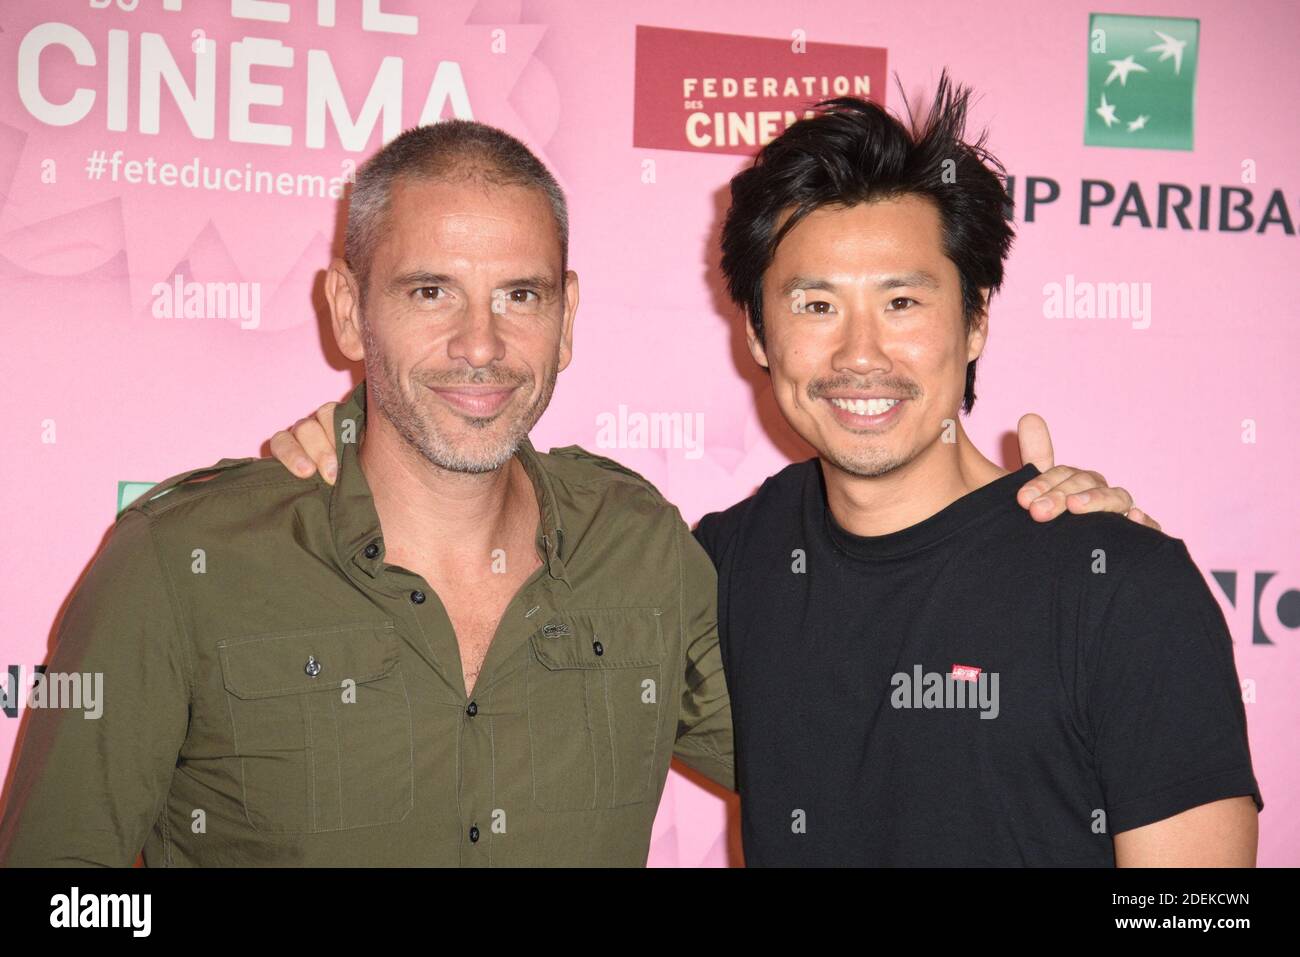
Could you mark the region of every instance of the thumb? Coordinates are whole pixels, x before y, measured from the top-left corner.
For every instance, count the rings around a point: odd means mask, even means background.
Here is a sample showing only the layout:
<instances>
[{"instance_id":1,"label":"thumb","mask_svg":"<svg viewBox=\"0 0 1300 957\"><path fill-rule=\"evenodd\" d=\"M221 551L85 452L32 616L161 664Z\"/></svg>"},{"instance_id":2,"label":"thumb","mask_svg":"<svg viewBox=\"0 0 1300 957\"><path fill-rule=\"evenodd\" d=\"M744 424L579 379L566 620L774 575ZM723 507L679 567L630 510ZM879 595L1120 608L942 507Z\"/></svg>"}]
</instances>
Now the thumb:
<instances>
[{"instance_id":1,"label":"thumb","mask_svg":"<svg viewBox=\"0 0 1300 957\"><path fill-rule=\"evenodd\" d=\"M1035 465L1042 473L1054 467L1054 454L1051 440L1046 422L1037 414L1029 413L1021 417L1018 424L1019 449L1022 463Z\"/></svg>"}]
</instances>

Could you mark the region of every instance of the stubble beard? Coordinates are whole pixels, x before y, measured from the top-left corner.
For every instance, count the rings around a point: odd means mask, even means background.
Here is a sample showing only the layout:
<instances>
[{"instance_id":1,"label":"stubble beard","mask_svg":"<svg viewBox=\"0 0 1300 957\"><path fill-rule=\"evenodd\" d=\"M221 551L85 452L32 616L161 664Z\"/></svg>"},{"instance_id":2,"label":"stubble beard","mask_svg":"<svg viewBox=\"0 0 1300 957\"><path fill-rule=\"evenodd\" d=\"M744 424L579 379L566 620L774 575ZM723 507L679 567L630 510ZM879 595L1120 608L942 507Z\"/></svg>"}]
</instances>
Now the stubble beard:
<instances>
[{"instance_id":1,"label":"stubble beard","mask_svg":"<svg viewBox=\"0 0 1300 957\"><path fill-rule=\"evenodd\" d=\"M880 448L870 448L859 451L840 452L828 446L824 451L818 450L822 457L839 470L854 476L866 478L876 478L890 473L908 464L919 454L919 450L910 452ZM812 403L820 403L825 394L838 387L857 387L857 383L848 378L830 378L809 383L806 395ZM882 383L875 384L887 386L892 392L902 392L907 399L914 400L920 397L920 391L911 381L900 379L887 379Z\"/></svg>"},{"instance_id":2,"label":"stubble beard","mask_svg":"<svg viewBox=\"0 0 1300 957\"><path fill-rule=\"evenodd\" d=\"M832 449L827 449L823 456L834 466L842 471L858 477L875 478L885 475L907 464L915 456L907 456L889 452L881 449L872 449L859 454L843 455Z\"/></svg>"},{"instance_id":3,"label":"stubble beard","mask_svg":"<svg viewBox=\"0 0 1300 957\"><path fill-rule=\"evenodd\" d=\"M416 401L408 397L400 385L400 374L363 324L363 337L365 341L365 365L368 384L378 410L391 424L407 446L436 467L452 472L477 474L495 471L505 465L515 454L548 405L558 376L558 363L552 362L543 389L529 407L510 422L500 438L487 447L472 448L458 447L438 430L430 414ZM530 377L496 373L480 370L480 374L448 380L442 377L411 379L413 390L426 390L428 385L477 384L515 385L530 392L534 380ZM462 418L471 430L486 430L498 423L498 417Z\"/></svg>"}]
</instances>

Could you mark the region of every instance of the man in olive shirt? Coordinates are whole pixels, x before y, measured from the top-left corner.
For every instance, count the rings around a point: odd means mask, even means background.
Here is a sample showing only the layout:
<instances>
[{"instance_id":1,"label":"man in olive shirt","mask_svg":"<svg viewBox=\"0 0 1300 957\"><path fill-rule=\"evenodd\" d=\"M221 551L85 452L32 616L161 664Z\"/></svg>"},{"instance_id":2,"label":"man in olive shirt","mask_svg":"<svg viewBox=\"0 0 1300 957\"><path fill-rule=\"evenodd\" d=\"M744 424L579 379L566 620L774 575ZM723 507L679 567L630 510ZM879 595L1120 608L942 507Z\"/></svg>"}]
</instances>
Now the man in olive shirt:
<instances>
[{"instance_id":1,"label":"man in olive shirt","mask_svg":"<svg viewBox=\"0 0 1300 957\"><path fill-rule=\"evenodd\" d=\"M729 788L733 783L731 718L716 640L716 573L676 509L637 474L573 446L539 455L527 438L569 356L578 277L566 268L567 224L562 195L548 172L518 141L489 127L456 121L408 131L366 164L350 202L346 260L333 263L326 287L340 348L368 371L337 417L338 483L302 482L272 460L234 460L167 480L127 508L67 609L48 672L104 674L103 716L33 708L0 832L0 860L9 865L132 865L142 848L146 865L644 865L660 796L673 755Z\"/></svg>"}]
</instances>

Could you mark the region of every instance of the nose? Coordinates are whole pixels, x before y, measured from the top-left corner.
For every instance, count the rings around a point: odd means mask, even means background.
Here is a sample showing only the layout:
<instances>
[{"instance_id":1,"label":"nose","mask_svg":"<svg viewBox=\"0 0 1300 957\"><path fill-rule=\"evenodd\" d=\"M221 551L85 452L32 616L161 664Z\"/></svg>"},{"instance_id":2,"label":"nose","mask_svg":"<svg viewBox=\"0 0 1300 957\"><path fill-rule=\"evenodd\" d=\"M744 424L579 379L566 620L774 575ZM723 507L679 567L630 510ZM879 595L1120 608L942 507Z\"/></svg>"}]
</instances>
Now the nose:
<instances>
[{"instance_id":1,"label":"nose","mask_svg":"<svg viewBox=\"0 0 1300 957\"><path fill-rule=\"evenodd\" d=\"M493 308L494 300L490 297L477 299L457 317L457 328L448 341L448 354L450 359L462 359L475 368L486 367L505 358L505 343L499 324L502 318Z\"/></svg>"},{"instance_id":2,"label":"nose","mask_svg":"<svg viewBox=\"0 0 1300 957\"><path fill-rule=\"evenodd\" d=\"M854 306L848 310L841 325L841 334L831 361L836 371L846 372L863 377L876 372L889 372L893 366L887 355L883 335L884 331L883 324L874 311L866 307Z\"/></svg>"}]
</instances>

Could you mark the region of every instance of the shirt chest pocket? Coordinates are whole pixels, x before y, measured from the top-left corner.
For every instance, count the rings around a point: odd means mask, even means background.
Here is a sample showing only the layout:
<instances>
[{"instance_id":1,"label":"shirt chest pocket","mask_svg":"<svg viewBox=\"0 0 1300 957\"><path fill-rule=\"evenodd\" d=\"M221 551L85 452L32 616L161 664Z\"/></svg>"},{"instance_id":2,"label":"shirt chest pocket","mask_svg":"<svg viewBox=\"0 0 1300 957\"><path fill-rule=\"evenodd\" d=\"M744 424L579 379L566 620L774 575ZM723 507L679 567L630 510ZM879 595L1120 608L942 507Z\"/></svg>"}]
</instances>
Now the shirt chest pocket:
<instances>
[{"instance_id":1,"label":"shirt chest pocket","mask_svg":"<svg viewBox=\"0 0 1300 957\"><path fill-rule=\"evenodd\" d=\"M398 641L391 621L230 639L217 643L232 728L232 740L240 767L244 811L252 828L270 832L322 832L396 822L407 816L413 804L413 748L410 704L399 662Z\"/></svg>"},{"instance_id":2,"label":"shirt chest pocket","mask_svg":"<svg viewBox=\"0 0 1300 957\"><path fill-rule=\"evenodd\" d=\"M671 740L665 728L664 694L668 690L659 610L650 607L569 611L556 615L531 637L532 658L527 667L528 718L534 803L545 810L596 809L639 803L657 791L655 779L664 738Z\"/></svg>"}]
</instances>

